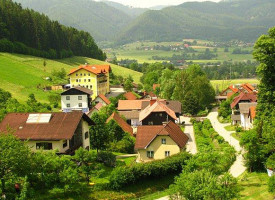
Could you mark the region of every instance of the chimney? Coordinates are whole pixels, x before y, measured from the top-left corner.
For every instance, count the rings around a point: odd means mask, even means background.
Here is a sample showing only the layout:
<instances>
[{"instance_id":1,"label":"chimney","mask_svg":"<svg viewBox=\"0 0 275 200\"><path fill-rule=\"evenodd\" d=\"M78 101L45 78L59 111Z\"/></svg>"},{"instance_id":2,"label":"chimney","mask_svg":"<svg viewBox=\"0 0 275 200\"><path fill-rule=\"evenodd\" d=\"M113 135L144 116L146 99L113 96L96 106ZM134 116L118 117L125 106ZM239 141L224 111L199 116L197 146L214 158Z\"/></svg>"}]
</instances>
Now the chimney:
<instances>
[{"instance_id":1,"label":"chimney","mask_svg":"<svg viewBox=\"0 0 275 200\"><path fill-rule=\"evenodd\" d=\"M151 106L157 101L157 97L152 97L150 100L150 106Z\"/></svg>"}]
</instances>

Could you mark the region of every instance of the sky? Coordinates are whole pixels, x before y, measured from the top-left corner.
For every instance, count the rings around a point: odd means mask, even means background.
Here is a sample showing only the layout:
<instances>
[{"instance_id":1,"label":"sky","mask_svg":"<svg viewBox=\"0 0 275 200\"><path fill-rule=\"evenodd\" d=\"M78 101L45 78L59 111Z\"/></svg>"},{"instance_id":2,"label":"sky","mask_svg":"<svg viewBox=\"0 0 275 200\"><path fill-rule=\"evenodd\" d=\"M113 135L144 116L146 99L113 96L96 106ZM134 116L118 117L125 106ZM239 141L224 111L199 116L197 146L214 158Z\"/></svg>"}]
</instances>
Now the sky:
<instances>
[{"instance_id":1,"label":"sky","mask_svg":"<svg viewBox=\"0 0 275 200\"><path fill-rule=\"evenodd\" d=\"M183 3L185 2L196 1L200 2L205 1L207 0L108 0L110 1L117 2L122 4L131 6L136 7L148 8L151 7L161 5L178 5ZM218 2L221 0L209 0L208 1Z\"/></svg>"}]
</instances>

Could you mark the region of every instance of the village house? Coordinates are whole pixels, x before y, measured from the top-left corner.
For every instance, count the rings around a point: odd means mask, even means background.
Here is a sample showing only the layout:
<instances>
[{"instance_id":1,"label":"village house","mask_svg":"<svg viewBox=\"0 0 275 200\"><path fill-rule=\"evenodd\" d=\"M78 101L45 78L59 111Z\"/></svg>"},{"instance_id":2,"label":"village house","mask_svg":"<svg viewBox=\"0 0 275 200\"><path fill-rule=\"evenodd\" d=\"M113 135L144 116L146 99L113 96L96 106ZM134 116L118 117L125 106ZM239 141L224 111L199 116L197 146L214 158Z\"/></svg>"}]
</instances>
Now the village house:
<instances>
[{"instance_id":1,"label":"village house","mask_svg":"<svg viewBox=\"0 0 275 200\"><path fill-rule=\"evenodd\" d=\"M246 83L244 84L243 84L238 88L240 92L247 93L254 93L258 91L251 85L252 84Z\"/></svg>"},{"instance_id":2,"label":"village house","mask_svg":"<svg viewBox=\"0 0 275 200\"><path fill-rule=\"evenodd\" d=\"M100 94L92 101L96 104L100 103L104 106L108 106L107 105L111 104L110 100L105 96L102 94Z\"/></svg>"},{"instance_id":3,"label":"village house","mask_svg":"<svg viewBox=\"0 0 275 200\"><path fill-rule=\"evenodd\" d=\"M128 92L123 95L124 96L126 100L137 100L138 99L136 95L134 94L132 93L134 92Z\"/></svg>"},{"instance_id":4,"label":"village house","mask_svg":"<svg viewBox=\"0 0 275 200\"><path fill-rule=\"evenodd\" d=\"M88 150L90 149L90 145L89 126L94 124L92 120L85 114L81 112L73 111L75 112L63 113L65 112L53 113L11 113L7 114L3 120L0 125L0 132L4 134L8 133L12 133L22 141L27 141L27 145L32 149L30 150L36 151L41 149L46 151L49 150L57 150L59 154L71 154L80 147L82 147ZM8 132L10 128L11 132Z\"/></svg>"},{"instance_id":5,"label":"village house","mask_svg":"<svg viewBox=\"0 0 275 200\"><path fill-rule=\"evenodd\" d=\"M61 103L62 111L65 112L70 112L75 110L80 111L84 112L82 113L87 113L91 108L91 97L93 93L91 90L83 87L74 87L76 88L72 88L62 93L61 94Z\"/></svg>"},{"instance_id":6,"label":"village house","mask_svg":"<svg viewBox=\"0 0 275 200\"><path fill-rule=\"evenodd\" d=\"M91 118L93 114L99 112L100 111L103 106L104 108L104 105L100 102L98 103L87 113L86 114Z\"/></svg>"},{"instance_id":7,"label":"village house","mask_svg":"<svg viewBox=\"0 0 275 200\"><path fill-rule=\"evenodd\" d=\"M229 98L233 95L238 93L239 91L240 90L233 85L231 85L223 91L221 92L219 96L226 97L224 98Z\"/></svg>"},{"instance_id":8,"label":"village house","mask_svg":"<svg viewBox=\"0 0 275 200\"><path fill-rule=\"evenodd\" d=\"M121 117L118 113L114 112L107 120L106 123L107 123L112 120L116 121L116 122L123 130L123 131L128 133L132 136L134 135L133 132L133 128L125 121Z\"/></svg>"},{"instance_id":9,"label":"village house","mask_svg":"<svg viewBox=\"0 0 275 200\"><path fill-rule=\"evenodd\" d=\"M164 125L150 126L139 126L137 129L135 149L138 153L137 162L146 162L159 159L163 159L181 152L183 150L189 139L187 135L183 133L180 127L171 121Z\"/></svg>"},{"instance_id":10,"label":"village house","mask_svg":"<svg viewBox=\"0 0 275 200\"><path fill-rule=\"evenodd\" d=\"M71 70L69 74L70 78L70 83L71 87L75 87L80 86L87 88L94 91L93 92L92 99L95 99L98 95L102 94L104 95L110 92L109 77L109 73L111 72L111 68L110 65L91 65L85 64Z\"/></svg>"},{"instance_id":11,"label":"village house","mask_svg":"<svg viewBox=\"0 0 275 200\"><path fill-rule=\"evenodd\" d=\"M139 120L140 112L150 105L150 102L152 105L155 101L156 103L156 98L151 98L153 99L132 100L119 100L118 104L118 108L117 108L120 114L121 115L122 115L127 119L127 123L131 125L132 126L139 126L143 123ZM168 101L163 99L159 99L158 101L166 106L174 112L176 116L177 117L176 122L180 123L180 115L182 114L181 109L181 103L178 101Z\"/></svg>"},{"instance_id":12,"label":"village house","mask_svg":"<svg viewBox=\"0 0 275 200\"><path fill-rule=\"evenodd\" d=\"M240 124L241 122L240 110L239 103L244 103L257 102L257 95L254 93L245 93L241 92L238 96L236 96L230 106L231 106L232 112L231 118L232 120L232 125Z\"/></svg>"},{"instance_id":13,"label":"village house","mask_svg":"<svg viewBox=\"0 0 275 200\"><path fill-rule=\"evenodd\" d=\"M241 122L240 124L243 129L246 130L253 128L253 122L252 120L252 124L250 118L249 119L249 114L250 108L254 107L254 109L257 105L257 102L252 102L250 103L239 103L240 115L240 122ZM254 115L253 117L255 117Z\"/></svg>"},{"instance_id":14,"label":"village house","mask_svg":"<svg viewBox=\"0 0 275 200\"><path fill-rule=\"evenodd\" d=\"M164 104L157 100L151 100L149 105L143 110L141 111L139 116L139 120L142 124L143 125L161 125L170 121L172 121L174 122L174 124L177 119L175 112L169 108Z\"/></svg>"}]
</instances>

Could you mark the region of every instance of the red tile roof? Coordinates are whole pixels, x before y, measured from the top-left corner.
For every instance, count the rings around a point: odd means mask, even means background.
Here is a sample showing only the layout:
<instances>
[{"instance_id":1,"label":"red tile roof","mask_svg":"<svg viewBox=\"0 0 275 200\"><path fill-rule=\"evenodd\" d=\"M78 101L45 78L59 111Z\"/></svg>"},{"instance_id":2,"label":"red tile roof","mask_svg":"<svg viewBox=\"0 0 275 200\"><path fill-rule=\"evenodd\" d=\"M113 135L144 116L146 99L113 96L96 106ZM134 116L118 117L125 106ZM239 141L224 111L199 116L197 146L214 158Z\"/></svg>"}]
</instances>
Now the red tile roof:
<instances>
[{"instance_id":1,"label":"red tile roof","mask_svg":"<svg viewBox=\"0 0 275 200\"><path fill-rule=\"evenodd\" d=\"M107 73L111 71L111 69L110 65L82 65L77 68L75 68L71 69L69 75L76 72L81 69L83 69L94 74L99 75L97 74L102 74L103 72L103 74Z\"/></svg>"},{"instance_id":2,"label":"red tile roof","mask_svg":"<svg viewBox=\"0 0 275 200\"><path fill-rule=\"evenodd\" d=\"M111 104L110 100L102 94L99 94L98 97L100 97L107 105Z\"/></svg>"},{"instance_id":3,"label":"red tile roof","mask_svg":"<svg viewBox=\"0 0 275 200\"><path fill-rule=\"evenodd\" d=\"M137 100L136 94L135 96L132 92L128 92L124 94L124 97L128 100Z\"/></svg>"},{"instance_id":4,"label":"red tile roof","mask_svg":"<svg viewBox=\"0 0 275 200\"><path fill-rule=\"evenodd\" d=\"M135 149L146 149L154 140L157 136L169 136L181 149L185 146L189 139L187 135L183 133L180 127L171 121L168 124L160 126L138 126L137 131Z\"/></svg>"},{"instance_id":5,"label":"red tile roof","mask_svg":"<svg viewBox=\"0 0 275 200\"><path fill-rule=\"evenodd\" d=\"M235 94L240 90L238 88L234 88L233 84L232 86L231 84L229 87L224 90L220 93L221 96L225 96L224 93L225 92L228 90L229 90L233 91L231 93ZM227 96L228 96L228 95L227 94Z\"/></svg>"},{"instance_id":6,"label":"red tile roof","mask_svg":"<svg viewBox=\"0 0 275 200\"><path fill-rule=\"evenodd\" d=\"M116 108L120 111L127 110L141 110L142 106L142 101L145 101L143 100L119 100L118 103L118 108Z\"/></svg>"},{"instance_id":7,"label":"red tile roof","mask_svg":"<svg viewBox=\"0 0 275 200\"><path fill-rule=\"evenodd\" d=\"M73 112L65 113L61 112L59 113L46 113L51 115L50 121L47 123L26 123L30 113L11 113L7 114L3 120L0 125L0 132L5 133L7 132L7 127L11 127L14 132L13 134L22 140L41 140L43 141L48 140L53 141L58 140L71 139L75 132L82 118L86 121L91 125L94 124L89 117L81 112ZM43 114L42 112L38 114Z\"/></svg>"},{"instance_id":8,"label":"red tile roof","mask_svg":"<svg viewBox=\"0 0 275 200\"><path fill-rule=\"evenodd\" d=\"M256 106L252 106L251 108L250 106L249 112L249 116L253 119L255 119L256 115Z\"/></svg>"},{"instance_id":9,"label":"red tile roof","mask_svg":"<svg viewBox=\"0 0 275 200\"><path fill-rule=\"evenodd\" d=\"M126 132L130 133L133 137L133 131L132 127L128 124L127 123L127 122L122 119L118 113L114 112L107 120L106 123L108 123L111 119L112 121L112 119L116 121L121 128Z\"/></svg>"},{"instance_id":10,"label":"red tile roof","mask_svg":"<svg viewBox=\"0 0 275 200\"><path fill-rule=\"evenodd\" d=\"M252 93L255 89L251 84L247 83L243 84L240 86L249 93Z\"/></svg>"},{"instance_id":11,"label":"red tile roof","mask_svg":"<svg viewBox=\"0 0 275 200\"><path fill-rule=\"evenodd\" d=\"M175 112L169 108L164 104L157 100L153 105L148 105L145 109L140 112L139 121L141 121L145 119L147 117L153 112L165 112L171 117L176 120L177 118Z\"/></svg>"},{"instance_id":12,"label":"red tile roof","mask_svg":"<svg viewBox=\"0 0 275 200\"><path fill-rule=\"evenodd\" d=\"M257 102L257 95L253 93L245 93L241 92L238 96L236 96L231 104L231 108L233 109L240 101Z\"/></svg>"}]
</instances>

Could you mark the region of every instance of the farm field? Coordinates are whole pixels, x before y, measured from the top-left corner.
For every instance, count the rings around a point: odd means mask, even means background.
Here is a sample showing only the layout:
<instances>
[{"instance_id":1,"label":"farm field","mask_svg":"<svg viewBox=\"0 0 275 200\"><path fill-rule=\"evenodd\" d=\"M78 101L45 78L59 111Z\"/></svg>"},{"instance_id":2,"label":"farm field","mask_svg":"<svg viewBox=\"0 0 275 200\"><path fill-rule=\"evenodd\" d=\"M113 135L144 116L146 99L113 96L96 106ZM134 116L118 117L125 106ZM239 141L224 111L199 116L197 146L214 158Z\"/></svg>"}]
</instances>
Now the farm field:
<instances>
[{"instance_id":1,"label":"farm field","mask_svg":"<svg viewBox=\"0 0 275 200\"><path fill-rule=\"evenodd\" d=\"M231 80L212 80L210 81L214 88L214 89L218 88L220 92L221 91L225 89L230 85L235 84L240 84L247 83L254 84L258 84L261 82L257 79L235 79Z\"/></svg>"},{"instance_id":2,"label":"farm field","mask_svg":"<svg viewBox=\"0 0 275 200\"><path fill-rule=\"evenodd\" d=\"M155 60L151 57L153 56L166 57L170 57L174 54L181 55L182 51L174 51L154 50L150 48L156 45L163 46L167 46L171 45L173 46L182 45L182 42L159 42L161 43L153 42L137 42L128 44L112 49L107 49L105 50L107 54L108 58L112 58L116 55L117 60L125 59L129 59L136 60L140 63L144 63L145 62L150 63L168 61L166 60ZM191 61L195 63L206 63L210 62L213 63L227 61L238 61L238 62L242 61L253 60L253 56L250 54L232 54L232 51L237 47L232 47L228 48L228 52L224 52L224 48L218 47L216 52L214 53L219 55L211 60L185 60L187 61ZM214 43L210 41L201 40L197 40L197 44L191 47L197 52L195 53L204 52L206 48L208 48L212 51L214 50L214 47L209 47L205 46ZM244 50L248 50L250 51L254 48L250 47L242 48L240 49ZM194 40L183 40L192 42Z\"/></svg>"},{"instance_id":3,"label":"farm field","mask_svg":"<svg viewBox=\"0 0 275 200\"><path fill-rule=\"evenodd\" d=\"M27 100L29 94L34 93L37 99L42 102L48 102L47 96L53 91L48 91L46 92L41 89L37 89L44 86L51 85L50 81L45 80L45 78L50 76L53 70L59 70L63 67L68 73L71 68L77 67L82 64L86 63L93 64L105 64L105 62L89 58L83 57L76 57L68 58L60 60L51 60L32 56L16 54L4 53L0 53L0 88L10 92L18 101L22 102ZM141 73L125 68L115 65L111 64L112 70L115 75L122 75L123 77L127 77L131 75L136 83L140 82ZM44 60L46 61L46 67L43 66Z\"/></svg>"}]
</instances>

